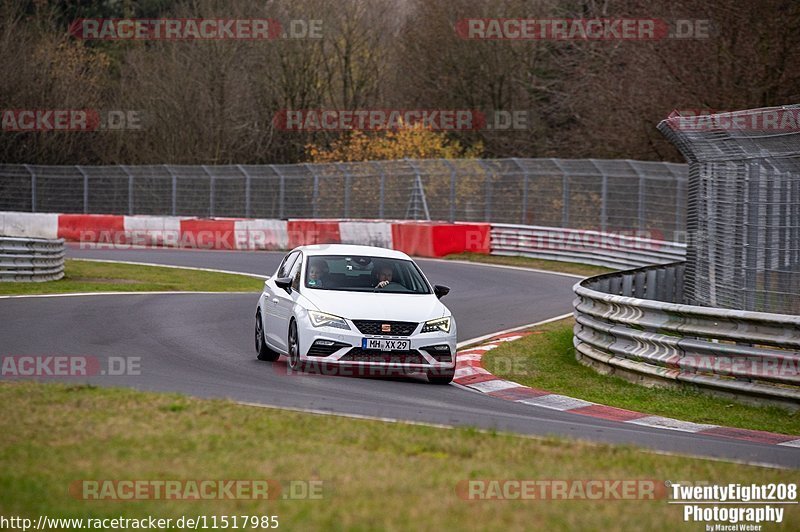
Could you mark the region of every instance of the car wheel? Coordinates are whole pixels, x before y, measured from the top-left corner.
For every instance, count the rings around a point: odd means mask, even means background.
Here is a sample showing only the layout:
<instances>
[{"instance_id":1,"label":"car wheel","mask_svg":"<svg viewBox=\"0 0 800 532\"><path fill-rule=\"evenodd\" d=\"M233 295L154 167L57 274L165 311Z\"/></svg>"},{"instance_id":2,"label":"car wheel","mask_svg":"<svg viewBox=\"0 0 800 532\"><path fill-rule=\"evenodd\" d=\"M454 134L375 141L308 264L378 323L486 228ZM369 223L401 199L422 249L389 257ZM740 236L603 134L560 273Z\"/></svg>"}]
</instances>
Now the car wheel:
<instances>
[{"instance_id":1,"label":"car wheel","mask_svg":"<svg viewBox=\"0 0 800 532\"><path fill-rule=\"evenodd\" d=\"M274 361L279 358L279 354L268 347L265 341L264 335L263 324L261 317L260 311L257 310L255 324L255 347L258 354L257 355L258 360L267 361Z\"/></svg>"},{"instance_id":2,"label":"car wheel","mask_svg":"<svg viewBox=\"0 0 800 532\"><path fill-rule=\"evenodd\" d=\"M289 365L292 370L299 371L303 370L300 358L300 349L298 337L297 326L295 320L293 319L290 324L288 334L288 341Z\"/></svg>"},{"instance_id":3,"label":"car wheel","mask_svg":"<svg viewBox=\"0 0 800 532\"><path fill-rule=\"evenodd\" d=\"M429 383L434 384L447 384L451 383L454 377L455 368L448 368L446 369L440 369L430 370L427 372L427 376Z\"/></svg>"}]
</instances>

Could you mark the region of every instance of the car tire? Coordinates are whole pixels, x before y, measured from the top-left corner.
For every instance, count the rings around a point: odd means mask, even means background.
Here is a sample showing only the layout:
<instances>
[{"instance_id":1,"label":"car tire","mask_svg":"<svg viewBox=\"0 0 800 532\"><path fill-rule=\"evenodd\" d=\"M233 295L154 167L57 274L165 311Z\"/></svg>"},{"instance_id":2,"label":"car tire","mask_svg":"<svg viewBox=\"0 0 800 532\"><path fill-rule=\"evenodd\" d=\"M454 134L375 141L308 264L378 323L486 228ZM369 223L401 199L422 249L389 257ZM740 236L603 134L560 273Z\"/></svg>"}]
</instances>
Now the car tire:
<instances>
[{"instance_id":1,"label":"car tire","mask_svg":"<svg viewBox=\"0 0 800 532\"><path fill-rule=\"evenodd\" d=\"M303 367L300 357L300 348L296 322L293 318L289 326L287 342L287 348L289 360L289 366L292 371L302 371Z\"/></svg>"},{"instance_id":2,"label":"car tire","mask_svg":"<svg viewBox=\"0 0 800 532\"><path fill-rule=\"evenodd\" d=\"M255 335L255 346L257 353L257 359L263 361L274 361L279 358L279 354L268 347L265 341L263 326L263 322L261 318L260 310L256 312Z\"/></svg>"},{"instance_id":3,"label":"car tire","mask_svg":"<svg viewBox=\"0 0 800 532\"><path fill-rule=\"evenodd\" d=\"M455 368L451 368L447 369L442 369L430 370L427 372L427 376L429 383L439 385L450 384L454 378Z\"/></svg>"}]
</instances>

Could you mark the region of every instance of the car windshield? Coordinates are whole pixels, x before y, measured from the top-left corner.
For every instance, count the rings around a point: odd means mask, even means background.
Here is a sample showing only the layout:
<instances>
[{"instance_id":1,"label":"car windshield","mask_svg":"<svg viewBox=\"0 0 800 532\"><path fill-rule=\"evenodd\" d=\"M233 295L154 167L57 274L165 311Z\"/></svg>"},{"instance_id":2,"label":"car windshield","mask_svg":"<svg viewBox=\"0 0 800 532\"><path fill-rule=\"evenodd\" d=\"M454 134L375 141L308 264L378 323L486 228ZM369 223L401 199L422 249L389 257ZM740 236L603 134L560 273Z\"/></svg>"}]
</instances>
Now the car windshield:
<instances>
[{"instance_id":1,"label":"car windshield","mask_svg":"<svg viewBox=\"0 0 800 532\"><path fill-rule=\"evenodd\" d=\"M430 294L431 290L415 263L409 260L366 256L331 256L310 256L307 261L305 275L305 286L312 289L363 292L377 292L401 294Z\"/></svg>"}]
</instances>

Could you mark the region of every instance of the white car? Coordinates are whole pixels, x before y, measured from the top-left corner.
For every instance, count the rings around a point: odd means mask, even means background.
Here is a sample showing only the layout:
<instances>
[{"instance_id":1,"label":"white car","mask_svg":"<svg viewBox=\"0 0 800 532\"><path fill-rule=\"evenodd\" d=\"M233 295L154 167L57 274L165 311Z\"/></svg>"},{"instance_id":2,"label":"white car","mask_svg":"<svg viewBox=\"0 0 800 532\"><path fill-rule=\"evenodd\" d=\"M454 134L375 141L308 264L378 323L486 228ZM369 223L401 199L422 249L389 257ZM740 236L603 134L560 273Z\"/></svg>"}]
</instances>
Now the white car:
<instances>
[{"instance_id":1,"label":"white car","mask_svg":"<svg viewBox=\"0 0 800 532\"><path fill-rule=\"evenodd\" d=\"M450 311L438 300L450 291L446 286L431 286L416 263L406 253L377 247L333 244L299 247L288 253L273 276L266 280L255 316L255 344L259 360L276 361L280 355L288 356L290 369L298 370L316 365L365 368L381 371L400 370L404 373L425 372L432 383L445 384L451 382L455 371L457 334L455 321Z\"/></svg>"}]
</instances>

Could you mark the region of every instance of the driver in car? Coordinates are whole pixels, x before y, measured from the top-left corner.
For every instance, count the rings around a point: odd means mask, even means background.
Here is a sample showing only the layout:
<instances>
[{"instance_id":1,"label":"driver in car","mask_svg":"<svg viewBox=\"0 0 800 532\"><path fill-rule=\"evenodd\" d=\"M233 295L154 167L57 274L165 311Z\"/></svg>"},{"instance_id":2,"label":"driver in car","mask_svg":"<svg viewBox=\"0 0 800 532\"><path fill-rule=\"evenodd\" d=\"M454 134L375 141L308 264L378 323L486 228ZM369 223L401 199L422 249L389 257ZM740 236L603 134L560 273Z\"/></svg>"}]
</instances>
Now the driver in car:
<instances>
[{"instance_id":1,"label":"driver in car","mask_svg":"<svg viewBox=\"0 0 800 532\"><path fill-rule=\"evenodd\" d=\"M375 288L383 288L392 282L393 272L392 267L386 264L382 264L377 266L375 272L376 278L378 282Z\"/></svg>"}]
</instances>

